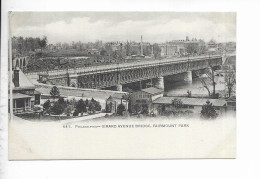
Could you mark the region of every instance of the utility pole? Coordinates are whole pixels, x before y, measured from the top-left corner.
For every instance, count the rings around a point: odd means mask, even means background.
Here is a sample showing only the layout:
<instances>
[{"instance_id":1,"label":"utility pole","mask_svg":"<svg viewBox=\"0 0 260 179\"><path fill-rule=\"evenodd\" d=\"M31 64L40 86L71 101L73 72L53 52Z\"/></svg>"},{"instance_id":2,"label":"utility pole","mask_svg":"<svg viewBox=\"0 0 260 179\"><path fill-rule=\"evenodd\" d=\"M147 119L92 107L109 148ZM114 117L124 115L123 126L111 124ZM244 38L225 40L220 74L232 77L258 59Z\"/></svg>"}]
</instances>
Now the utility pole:
<instances>
[{"instance_id":1,"label":"utility pole","mask_svg":"<svg viewBox=\"0 0 260 179\"><path fill-rule=\"evenodd\" d=\"M142 34L141 36L141 56L143 56L143 49L142 38Z\"/></svg>"}]
</instances>

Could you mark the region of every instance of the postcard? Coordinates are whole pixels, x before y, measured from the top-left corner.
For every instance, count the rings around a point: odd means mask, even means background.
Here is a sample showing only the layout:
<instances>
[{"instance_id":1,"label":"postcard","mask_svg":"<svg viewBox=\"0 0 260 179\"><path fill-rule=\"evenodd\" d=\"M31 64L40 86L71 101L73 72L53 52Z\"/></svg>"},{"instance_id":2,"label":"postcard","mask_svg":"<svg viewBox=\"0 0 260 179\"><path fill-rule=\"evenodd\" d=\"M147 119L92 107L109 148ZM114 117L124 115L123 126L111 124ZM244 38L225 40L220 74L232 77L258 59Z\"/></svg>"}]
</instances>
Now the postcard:
<instances>
[{"instance_id":1,"label":"postcard","mask_svg":"<svg viewBox=\"0 0 260 179\"><path fill-rule=\"evenodd\" d=\"M164 159L187 158L236 158L236 12L121 12L9 12L10 35L9 40L9 139L9 160L80 159Z\"/></svg>"}]
</instances>

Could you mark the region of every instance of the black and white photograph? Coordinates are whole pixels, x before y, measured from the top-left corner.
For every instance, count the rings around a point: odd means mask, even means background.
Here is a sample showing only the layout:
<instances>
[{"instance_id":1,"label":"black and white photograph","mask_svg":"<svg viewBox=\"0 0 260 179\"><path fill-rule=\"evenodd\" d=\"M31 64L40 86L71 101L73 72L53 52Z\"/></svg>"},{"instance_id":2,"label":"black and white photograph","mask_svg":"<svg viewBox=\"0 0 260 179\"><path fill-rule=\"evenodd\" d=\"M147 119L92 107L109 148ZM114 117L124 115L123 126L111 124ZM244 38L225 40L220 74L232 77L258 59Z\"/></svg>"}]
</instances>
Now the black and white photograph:
<instances>
[{"instance_id":1,"label":"black and white photograph","mask_svg":"<svg viewBox=\"0 0 260 179\"><path fill-rule=\"evenodd\" d=\"M236 13L232 12L9 12L10 33L9 52L9 159L135 159L178 158L234 158L236 153L235 135L236 119ZM150 135L148 141L141 145L137 139ZM118 149L110 145L115 139ZM151 144L149 140L158 141ZM128 142L125 138L130 138Z\"/></svg>"}]
</instances>

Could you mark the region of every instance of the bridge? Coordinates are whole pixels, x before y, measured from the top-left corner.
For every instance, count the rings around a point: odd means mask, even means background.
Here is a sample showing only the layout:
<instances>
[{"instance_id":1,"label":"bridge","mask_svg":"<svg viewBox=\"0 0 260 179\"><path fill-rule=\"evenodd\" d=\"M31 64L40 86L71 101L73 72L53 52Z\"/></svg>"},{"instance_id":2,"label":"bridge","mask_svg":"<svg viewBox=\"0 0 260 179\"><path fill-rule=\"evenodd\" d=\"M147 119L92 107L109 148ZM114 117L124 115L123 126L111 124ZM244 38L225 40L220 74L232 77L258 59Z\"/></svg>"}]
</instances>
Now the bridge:
<instances>
[{"instance_id":1,"label":"bridge","mask_svg":"<svg viewBox=\"0 0 260 179\"><path fill-rule=\"evenodd\" d=\"M50 71L47 73L43 73L37 74L39 77L38 81L56 85L77 87L79 88L83 88L102 89L111 87L115 87L117 91L122 91L122 85L149 79L151 80L152 85L158 88L164 88L164 77L177 74L184 74L184 80L188 81L192 81L192 71L202 70L207 68L211 66L214 67L218 67L222 65L222 56L199 56L187 58L189 57L167 59L157 60L141 60L137 62L133 63L126 63L88 67L74 69L62 70ZM26 74L30 76L34 74Z\"/></svg>"}]
</instances>

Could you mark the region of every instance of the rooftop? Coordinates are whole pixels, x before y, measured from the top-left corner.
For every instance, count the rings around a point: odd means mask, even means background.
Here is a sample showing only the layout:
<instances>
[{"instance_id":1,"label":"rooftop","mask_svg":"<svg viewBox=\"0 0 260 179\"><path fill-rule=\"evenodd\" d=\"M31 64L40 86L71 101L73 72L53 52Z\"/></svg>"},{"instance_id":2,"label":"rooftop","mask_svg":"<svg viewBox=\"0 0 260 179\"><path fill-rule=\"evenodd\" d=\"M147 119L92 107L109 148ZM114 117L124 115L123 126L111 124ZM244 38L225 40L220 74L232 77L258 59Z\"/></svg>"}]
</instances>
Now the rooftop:
<instances>
[{"instance_id":1,"label":"rooftop","mask_svg":"<svg viewBox=\"0 0 260 179\"><path fill-rule=\"evenodd\" d=\"M14 83L13 82L12 80L12 89L20 89L18 88L27 89L34 89L35 87L33 83L29 80L21 70L19 70L19 87L15 87ZM14 76L14 71L12 71L12 79Z\"/></svg>"},{"instance_id":2,"label":"rooftop","mask_svg":"<svg viewBox=\"0 0 260 179\"><path fill-rule=\"evenodd\" d=\"M17 99L28 98L32 98L32 96L27 95L19 93L13 93L12 95L12 99Z\"/></svg>"},{"instance_id":3,"label":"rooftop","mask_svg":"<svg viewBox=\"0 0 260 179\"><path fill-rule=\"evenodd\" d=\"M163 93L164 91L164 90L153 87L149 87L151 88L142 89L141 91L143 91L150 94L154 95L155 94Z\"/></svg>"},{"instance_id":4,"label":"rooftop","mask_svg":"<svg viewBox=\"0 0 260 179\"><path fill-rule=\"evenodd\" d=\"M122 92L105 90L86 89L81 88L77 88L61 86L57 86L60 92L60 95L63 97L74 97L97 98L107 99L108 97L112 95L112 97L116 96L119 97L125 94L126 94L126 92ZM41 84L39 83L37 84L36 85L36 90L40 92L42 94L46 96L48 96L50 95L50 91L51 89L54 85Z\"/></svg>"},{"instance_id":5,"label":"rooftop","mask_svg":"<svg viewBox=\"0 0 260 179\"><path fill-rule=\"evenodd\" d=\"M179 97L160 97L153 101L153 103L158 104L172 104L172 101L175 99L180 99L184 105L201 106L205 104L208 100L215 106L221 107L225 105L226 104L226 100L222 99L216 99L200 98L195 98Z\"/></svg>"}]
</instances>

